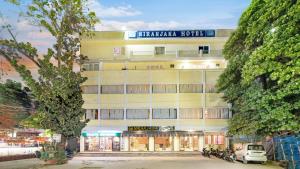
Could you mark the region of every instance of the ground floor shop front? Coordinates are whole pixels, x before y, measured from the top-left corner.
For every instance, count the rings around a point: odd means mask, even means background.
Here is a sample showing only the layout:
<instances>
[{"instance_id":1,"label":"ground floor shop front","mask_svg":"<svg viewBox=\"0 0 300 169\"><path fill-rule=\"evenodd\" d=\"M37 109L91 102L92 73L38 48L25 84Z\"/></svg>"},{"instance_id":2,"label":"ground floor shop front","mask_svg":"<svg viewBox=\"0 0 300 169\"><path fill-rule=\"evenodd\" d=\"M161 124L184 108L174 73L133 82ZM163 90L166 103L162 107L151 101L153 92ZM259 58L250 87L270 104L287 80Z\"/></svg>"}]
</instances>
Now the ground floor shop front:
<instances>
[{"instance_id":1,"label":"ground floor shop front","mask_svg":"<svg viewBox=\"0 0 300 169\"><path fill-rule=\"evenodd\" d=\"M143 152L148 152L146 151L155 152L161 152L184 151L202 151L203 147L209 147L213 146L215 147L222 148L226 147L227 139L224 133L204 133L200 131L195 131L191 132L187 131L157 132L131 132L126 131L122 132L108 133L102 134L94 134L92 135L87 133L82 135L80 141L80 152L116 152L120 151Z\"/></svg>"}]
</instances>

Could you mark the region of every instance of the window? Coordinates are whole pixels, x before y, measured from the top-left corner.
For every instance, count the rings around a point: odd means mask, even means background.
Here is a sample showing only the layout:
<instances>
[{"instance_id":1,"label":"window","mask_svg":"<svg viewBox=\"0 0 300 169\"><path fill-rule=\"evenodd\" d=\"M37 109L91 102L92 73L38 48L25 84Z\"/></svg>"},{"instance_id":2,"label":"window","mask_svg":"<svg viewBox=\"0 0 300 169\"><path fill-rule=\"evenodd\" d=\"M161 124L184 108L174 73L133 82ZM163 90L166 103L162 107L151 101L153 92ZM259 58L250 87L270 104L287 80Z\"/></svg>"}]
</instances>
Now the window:
<instances>
[{"instance_id":1,"label":"window","mask_svg":"<svg viewBox=\"0 0 300 169\"><path fill-rule=\"evenodd\" d=\"M86 63L82 65L82 69L85 71L98 71L99 69L99 63Z\"/></svg>"},{"instance_id":2,"label":"window","mask_svg":"<svg viewBox=\"0 0 300 169\"><path fill-rule=\"evenodd\" d=\"M85 119L96 120L98 119L98 110L96 109L87 109L85 115Z\"/></svg>"},{"instance_id":3,"label":"window","mask_svg":"<svg viewBox=\"0 0 300 169\"><path fill-rule=\"evenodd\" d=\"M114 47L113 50L113 55L116 56L120 56L125 54L125 48L123 47Z\"/></svg>"},{"instance_id":4,"label":"window","mask_svg":"<svg viewBox=\"0 0 300 169\"><path fill-rule=\"evenodd\" d=\"M227 108L208 108L207 110L207 114L206 118L209 119L228 119L229 117L229 109Z\"/></svg>"},{"instance_id":5,"label":"window","mask_svg":"<svg viewBox=\"0 0 300 169\"><path fill-rule=\"evenodd\" d=\"M177 109L171 108L169 109L153 109L153 119L176 119L177 117Z\"/></svg>"},{"instance_id":6,"label":"window","mask_svg":"<svg viewBox=\"0 0 300 169\"><path fill-rule=\"evenodd\" d=\"M202 87L203 89L202 84L181 84L180 83L179 88L180 93L201 93L203 92Z\"/></svg>"},{"instance_id":7,"label":"window","mask_svg":"<svg viewBox=\"0 0 300 169\"><path fill-rule=\"evenodd\" d=\"M101 85L101 93L104 94L123 94L124 92L124 85Z\"/></svg>"},{"instance_id":8,"label":"window","mask_svg":"<svg viewBox=\"0 0 300 169\"><path fill-rule=\"evenodd\" d=\"M202 119L203 117L203 109L201 108L181 108L179 112L179 118L182 119Z\"/></svg>"},{"instance_id":9,"label":"window","mask_svg":"<svg viewBox=\"0 0 300 169\"><path fill-rule=\"evenodd\" d=\"M126 118L129 119L149 119L149 109L127 109L126 114Z\"/></svg>"},{"instance_id":10,"label":"window","mask_svg":"<svg viewBox=\"0 0 300 169\"><path fill-rule=\"evenodd\" d=\"M222 135L206 135L205 138L205 144L210 144L219 145L223 145L224 143L224 136Z\"/></svg>"},{"instance_id":11,"label":"window","mask_svg":"<svg viewBox=\"0 0 300 169\"><path fill-rule=\"evenodd\" d=\"M101 109L100 112L100 119L103 120L119 120L124 118L124 110L122 109Z\"/></svg>"},{"instance_id":12,"label":"window","mask_svg":"<svg viewBox=\"0 0 300 169\"><path fill-rule=\"evenodd\" d=\"M155 47L155 55L165 55L165 47Z\"/></svg>"},{"instance_id":13,"label":"window","mask_svg":"<svg viewBox=\"0 0 300 169\"><path fill-rule=\"evenodd\" d=\"M264 147L261 145L248 145L248 150L253 150L260 151L264 151Z\"/></svg>"},{"instance_id":14,"label":"window","mask_svg":"<svg viewBox=\"0 0 300 169\"><path fill-rule=\"evenodd\" d=\"M126 91L128 94L143 93L149 93L150 85L127 85L126 87Z\"/></svg>"},{"instance_id":15,"label":"window","mask_svg":"<svg viewBox=\"0 0 300 169\"><path fill-rule=\"evenodd\" d=\"M156 84L152 85L152 92L155 93L176 93L177 91L177 85L175 84Z\"/></svg>"},{"instance_id":16,"label":"window","mask_svg":"<svg viewBox=\"0 0 300 169\"><path fill-rule=\"evenodd\" d=\"M208 93L216 93L217 91L217 90L214 84L206 84L205 87L205 92Z\"/></svg>"},{"instance_id":17,"label":"window","mask_svg":"<svg viewBox=\"0 0 300 169\"><path fill-rule=\"evenodd\" d=\"M204 54L208 54L209 52L209 46L199 46L199 53L202 54L200 53Z\"/></svg>"},{"instance_id":18,"label":"window","mask_svg":"<svg viewBox=\"0 0 300 169\"><path fill-rule=\"evenodd\" d=\"M81 87L83 94L98 94L98 86L96 85L85 85L87 86L83 86Z\"/></svg>"}]
</instances>

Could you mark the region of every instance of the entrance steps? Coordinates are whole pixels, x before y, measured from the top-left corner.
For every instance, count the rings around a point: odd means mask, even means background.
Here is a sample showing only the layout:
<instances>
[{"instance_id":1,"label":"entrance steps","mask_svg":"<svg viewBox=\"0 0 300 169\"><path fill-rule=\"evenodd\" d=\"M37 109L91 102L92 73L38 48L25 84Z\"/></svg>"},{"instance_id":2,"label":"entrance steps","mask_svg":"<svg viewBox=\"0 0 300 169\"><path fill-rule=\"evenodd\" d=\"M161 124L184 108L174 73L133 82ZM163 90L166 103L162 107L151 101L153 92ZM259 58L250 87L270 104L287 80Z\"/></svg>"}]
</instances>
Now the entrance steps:
<instances>
[{"instance_id":1,"label":"entrance steps","mask_svg":"<svg viewBox=\"0 0 300 169\"><path fill-rule=\"evenodd\" d=\"M189 157L202 156L201 153L202 152L82 152L78 154L75 156L80 157L153 157L157 156L168 157L177 157L175 156L182 157Z\"/></svg>"}]
</instances>

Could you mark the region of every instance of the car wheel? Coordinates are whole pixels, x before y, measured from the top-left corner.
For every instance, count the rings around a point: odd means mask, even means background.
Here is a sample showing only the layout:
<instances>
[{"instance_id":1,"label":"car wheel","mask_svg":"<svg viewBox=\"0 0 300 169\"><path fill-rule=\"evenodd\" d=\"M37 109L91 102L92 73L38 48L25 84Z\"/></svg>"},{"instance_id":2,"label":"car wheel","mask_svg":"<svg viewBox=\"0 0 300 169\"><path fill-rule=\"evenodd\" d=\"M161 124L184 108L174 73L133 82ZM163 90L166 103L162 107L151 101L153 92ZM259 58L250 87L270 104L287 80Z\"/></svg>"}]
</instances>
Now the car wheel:
<instances>
[{"instance_id":1,"label":"car wheel","mask_svg":"<svg viewBox=\"0 0 300 169\"><path fill-rule=\"evenodd\" d=\"M248 162L245 158L244 156L243 159L243 163L245 164L249 163Z\"/></svg>"},{"instance_id":2,"label":"car wheel","mask_svg":"<svg viewBox=\"0 0 300 169\"><path fill-rule=\"evenodd\" d=\"M264 165L266 164L266 161L262 161L261 164Z\"/></svg>"}]
</instances>

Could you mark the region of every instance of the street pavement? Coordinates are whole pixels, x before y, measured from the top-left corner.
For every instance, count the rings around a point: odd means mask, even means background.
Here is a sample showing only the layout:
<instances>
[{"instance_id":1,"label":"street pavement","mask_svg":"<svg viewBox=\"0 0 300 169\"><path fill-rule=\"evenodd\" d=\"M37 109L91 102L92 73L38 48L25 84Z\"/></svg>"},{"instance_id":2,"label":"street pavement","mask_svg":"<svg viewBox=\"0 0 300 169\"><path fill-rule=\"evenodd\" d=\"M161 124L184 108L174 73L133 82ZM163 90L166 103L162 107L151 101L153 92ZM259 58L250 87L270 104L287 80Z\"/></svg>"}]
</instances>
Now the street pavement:
<instances>
[{"instance_id":1,"label":"street pavement","mask_svg":"<svg viewBox=\"0 0 300 169\"><path fill-rule=\"evenodd\" d=\"M189 157L150 157L88 157L76 156L66 164L62 165L45 165L43 161L37 159L15 160L17 161L0 162L0 169L64 169L280 169L280 167L268 164L264 165L258 164L244 164L237 162L232 163L222 160L215 158L206 158L201 156Z\"/></svg>"}]
</instances>

